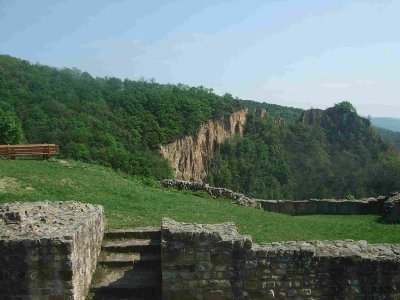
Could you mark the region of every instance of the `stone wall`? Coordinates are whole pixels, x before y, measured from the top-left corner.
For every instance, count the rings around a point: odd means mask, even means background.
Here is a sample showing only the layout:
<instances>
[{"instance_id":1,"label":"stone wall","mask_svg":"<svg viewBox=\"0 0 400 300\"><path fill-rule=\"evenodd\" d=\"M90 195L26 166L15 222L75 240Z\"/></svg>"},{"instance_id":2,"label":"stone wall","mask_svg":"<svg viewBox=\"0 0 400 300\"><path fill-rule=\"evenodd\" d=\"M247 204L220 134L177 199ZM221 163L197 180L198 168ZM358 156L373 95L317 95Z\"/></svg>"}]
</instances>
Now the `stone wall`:
<instances>
[{"instance_id":1,"label":"stone wall","mask_svg":"<svg viewBox=\"0 0 400 300\"><path fill-rule=\"evenodd\" d=\"M384 204L383 213L383 219L385 223L400 223L400 192L396 192L389 194Z\"/></svg>"},{"instance_id":2,"label":"stone wall","mask_svg":"<svg viewBox=\"0 0 400 300\"><path fill-rule=\"evenodd\" d=\"M104 228L103 207L68 201L66 202L55 202L13 203L0 205L0 299L8 299L8 297L25 299L85 299L100 251Z\"/></svg>"},{"instance_id":3,"label":"stone wall","mask_svg":"<svg viewBox=\"0 0 400 300\"><path fill-rule=\"evenodd\" d=\"M218 188L210 186L205 183L187 181L172 179L165 179L160 182L165 187L172 187L180 190L203 191L215 197L231 200L232 203L250 207L261 207L267 211L292 215L328 214L356 215L361 214L371 214L382 215L384 202L389 198L381 196L382 197L353 200L318 199L304 200L265 200L252 198L225 188ZM396 215L400 221L399 210L400 203L393 201L393 205L387 208L390 215Z\"/></svg>"},{"instance_id":4,"label":"stone wall","mask_svg":"<svg viewBox=\"0 0 400 300\"><path fill-rule=\"evenodd\" d=\"M201 191L205 192L214 197L227 199L232 201L232 203L245 206L252 207L261 207L257 200L251 198L244 195L225 188L218 188L209 186L209 184L197 182L187 181L172 179L165 179L161 181L162 185L167 188L176 188L180 190Z\"/></svg>"},{"instance_id":5,"label":"stone wall","mask_svg":"<svg viewBox=\"0 0 400 300\"><path fill-rule=\"evenodd\" d=\"M372 214L381 215L383 211L383 207L386 197L379 197L377 198L372 198L357 200L346 200L322 199L300 200L257 200L263 209L267 211L293 215L327 214L355 215L366 214Z\"/></svg>"},{"instance_id":6,"label":"stone wall","mask_svg":"<svg viewBox=\"0 0 400 300\"><path fill-rule=\"evenodd\" d=\"M163 299L400 299L400 245L371 245L364 241L308 242L295 242L271 243L259 245L253 244L250 237L239 235L233 223L214 225L207 225L179 223L164 218L162 226L162 253Z\"/></svg>"}]
</instances>

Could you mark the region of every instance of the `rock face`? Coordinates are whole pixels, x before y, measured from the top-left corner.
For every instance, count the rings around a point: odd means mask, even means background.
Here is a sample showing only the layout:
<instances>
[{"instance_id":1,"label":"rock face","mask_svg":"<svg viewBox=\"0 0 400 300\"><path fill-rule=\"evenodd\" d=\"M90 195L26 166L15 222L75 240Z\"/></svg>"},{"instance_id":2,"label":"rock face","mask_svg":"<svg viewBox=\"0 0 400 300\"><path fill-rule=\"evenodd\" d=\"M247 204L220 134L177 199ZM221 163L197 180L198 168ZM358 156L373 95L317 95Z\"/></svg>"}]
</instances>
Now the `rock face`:
<instances>
[{"instance_id":1,"label":"rock face","mask_svg":"<svg viewBox=\"0 0 400 300\"><path fill-rule=\"evenodd\" d=\"M211 158L216 147L235 135L243 136L244 127L246 122L247 110L242 109L220 120L211 120L201 126L195 135L184 137L176 141L166 145L161 146L159 152L162 156L168 160L173 170L175 178L183 180L202 182L207 174L208 163Z\"/></svg>"},{"instance_id":2,"label":"rock face","mask_svg":"<svg viewBox=\"0 0 400 300\"><path fill-rule=\"evenodd\" d=\"M352 135L356 135L365 136L365 129L370 127L371 125L370 121L366 118L358 116L356 112L338 107L336 106L328 108L325 110L317 109L313 109L305 110L302 114L299 120L301 123L315 126L319 126L329 130L339 131L346 136L350 138Z\"/></svg>"},{"instance_id":3,"label":"rock face","mask_svg":"<svg viewBox=\"0 0 400 300\"><path fill-rule=\"evenodd\" d=\"M304 111L300 119L302 123L312 125L320 125L324 114L324 111L320 109L310 109L305 111Z\"/></svg>"},{"instance_id":4,"label":"rock face","mask_svg":"<svg viewBox=\"0 0 400 300\"><path fill-rule=\"evenodd\" d=\"M233 223L211 225L180 223L164 218L162 226L162 279L163 299L306 299L400 299L400 245L377 244L372 246L365 241L317 241L303 242L299 241L276 243L254 244L250 236L241 236Z\"/></svg>"},{"instance_id":5,"label":"rock face","mask_svg":"<svg viewBox=\"0 0 400 300\"><path fill-rule=\"evenodd\" d=\"M0 205L0 299L73 299L79 300L84 299L87 293L100 251L104 228L103 207L71 201L61 202L45 202L32 203L12 203Z\"/></svg>"}]
</instances>

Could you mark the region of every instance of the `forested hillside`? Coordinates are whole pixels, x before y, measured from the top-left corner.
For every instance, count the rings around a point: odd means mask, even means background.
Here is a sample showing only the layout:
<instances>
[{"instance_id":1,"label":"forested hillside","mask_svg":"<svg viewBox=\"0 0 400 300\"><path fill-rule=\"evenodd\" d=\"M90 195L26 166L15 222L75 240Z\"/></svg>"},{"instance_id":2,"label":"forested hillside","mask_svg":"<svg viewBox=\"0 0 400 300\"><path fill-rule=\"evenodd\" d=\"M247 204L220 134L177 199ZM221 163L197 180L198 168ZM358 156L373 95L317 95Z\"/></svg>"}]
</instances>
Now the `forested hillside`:
<instances>
[{"instance_id":1,"label":"forested hillside","mask_svg":"<svg viewBox=\"0 0 400 300\"><path fill-rule=\"evenodd\" d=\"M259 102L250 100L241 100L242 105L247 108L251 110L261 109L265 109L266 110L268 115L276 118L284 120L286 122L296 122L300 117L303 112L303 110L298 108L288 107L263 102Z\"/></svg>"},{"instance_id":2,"label":"forested hillside","mask_svg":"<svg viewBox=\"0 0 400 300\"><path fill-rule=\"evenodd\" d=\"M184 85L160 84L150 81L142 81L123 80L116 78L93 78L90 74L74 69L59 69L32 63L5 55L0 55L0 110L8 119L13 118L13 123L22 124L23 131L13 140L3 138L0 143L17 143L25 140L29 143L59 143L63 156L89 162L95 162L121 170L130 174L163 178L171 176L170 168L165 160L159 157L157 152L158 146L195 132L198 127L210 119L216 119L244 107L251 108L266 108L271 116L275 116L291 121L301 115L301 110L251 101L243 101L233 97L229 94L218 96L209 89L202 87L191 87Z\"/></svg>"},{"instance_id":3,"label":"forested hillside","mask_svg":"<svg viewBox=\"0 0 400 300\"><path fill-rule=\"evenodd\" d=\"M62 155L87 162L93 161L131 174L161 178L170 177L170 169L166 161L158 156L157 149L159 145L194 132L200 125L210 119L231 113L242 107L241 103L228 94L222 97L203 87L190 87L183 85L158 84L153 82L124 80L116 78L94 78L87 73L74 69L58 69L41 65L36 65L8 56L0 56L0 107L9 117L15 114L21 123L28 143L58 143L61 147ZM0 142L7 143L7 139Z\"/></svg>"},{"instance_id":4,"label":"forested hillside","mask_svg":"<svg viewBox=\"0 0 400 300\"><path fill-rule=\"evenodd\" d=\"M400 150L400 132L388 130L387 129L376 127L377 130L385 141L394 145Z\"/></svg>"},{"instance_id":5,"label":"forested hillside","mask_svg":"<svg viewBox=\"0 0 400 300\"><path fill-rule=\"evenodd\" d=\"M271 104L240 100L228 94L219 97L212 90L202 87L191 87L184 85L160 84L150 81L136 81L113 78L93 78L90 74L74 69L60 69L34 64L5 55L0 58L0 143L58 143L64 157L105 165L132 175L147 176L159 179L172 176L171 169L166 160L160 157L158 150L159 146L195 132L201 124L210 119L217 119L245 107L250 110L243 139L238 137L226 143L215 152L207 180L215 185L228 187L259 198L292 198L360 196L385 194L392 190L400 189L400 163L399 152L381 139L368 120L359 117L350 103L343 103L327 110L316 110L308 111ZM257 109L267 109L267 118L253 112Z\"/></svg>"},{"instance_id":6,"label":"forested hillside","mask_svg":"<svg viewBox=\"0 0 400 300\"><path fill-rule=\"evenodd\" d=\"M273 118L260 118L254 114L249 117L243 139L237 138L223 145L214 156L208 181L217 186L223 186L241 191L254 197L276 199L302 199L316 197L362 197L383 194L400 188L400 153L388 144L383 141L375 129L371 127L369 120L359 117L350 103L344 102L324 111L320 110L305 111L297 123L276 122Z\"/></svg>"}]
</instances>

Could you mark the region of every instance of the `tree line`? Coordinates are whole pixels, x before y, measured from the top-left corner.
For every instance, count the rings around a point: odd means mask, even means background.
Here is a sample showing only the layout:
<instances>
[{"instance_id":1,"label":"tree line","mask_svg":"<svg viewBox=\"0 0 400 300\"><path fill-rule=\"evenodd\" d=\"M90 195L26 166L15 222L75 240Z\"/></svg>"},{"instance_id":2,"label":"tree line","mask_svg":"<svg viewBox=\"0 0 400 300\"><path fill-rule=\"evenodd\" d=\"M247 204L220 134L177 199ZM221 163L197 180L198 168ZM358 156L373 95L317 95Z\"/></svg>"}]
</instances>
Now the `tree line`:
<instances>
[{"instance_id":1,"label":"tree line","mask_svg":"<svg viewBox=\"0 0 400 300\"><path fill-rule=\"evenodd\" d=\"M369 120L358 116L353 106L348 102L342 102L324 111L320 110L305 112L298 122L292 123L277 122L274 118L261 118L255 114L250 114L243 138L238 137L227 142L217 150L212 161L207 182L217 186L224 186L244 193L257 198L274 199L343 198L363 197L382 195L400 188L400 152L391 145L383 141L379 134L371 125Z\"/></svg>"}]
</instances>

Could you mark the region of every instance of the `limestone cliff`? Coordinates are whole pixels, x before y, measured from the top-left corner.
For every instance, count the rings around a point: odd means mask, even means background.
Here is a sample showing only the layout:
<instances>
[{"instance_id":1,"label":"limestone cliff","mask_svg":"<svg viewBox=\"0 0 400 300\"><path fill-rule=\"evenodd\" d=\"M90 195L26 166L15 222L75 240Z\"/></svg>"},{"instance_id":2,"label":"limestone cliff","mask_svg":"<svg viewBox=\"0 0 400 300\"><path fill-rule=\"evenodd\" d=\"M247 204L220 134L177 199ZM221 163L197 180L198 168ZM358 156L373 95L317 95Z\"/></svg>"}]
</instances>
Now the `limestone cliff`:
<instances>
[{"instance_id":1,"label":"limestone cliff","mask_svg":"<svg viewBox=\"0 0 400 300\"><path fill-rule=\"evenodd\" d=\"M209 160L212 156L215 148L223 142L237 134L242 135L246 121L247 111L243 109L219 120L211 120L201 126L196 134L184 137L176 141L166 145L161 146L159 151L162 156L168 160L173 170L175 178L183 180L202 182L207 174L207 168Z\"/></svg>"}]
</instances>

